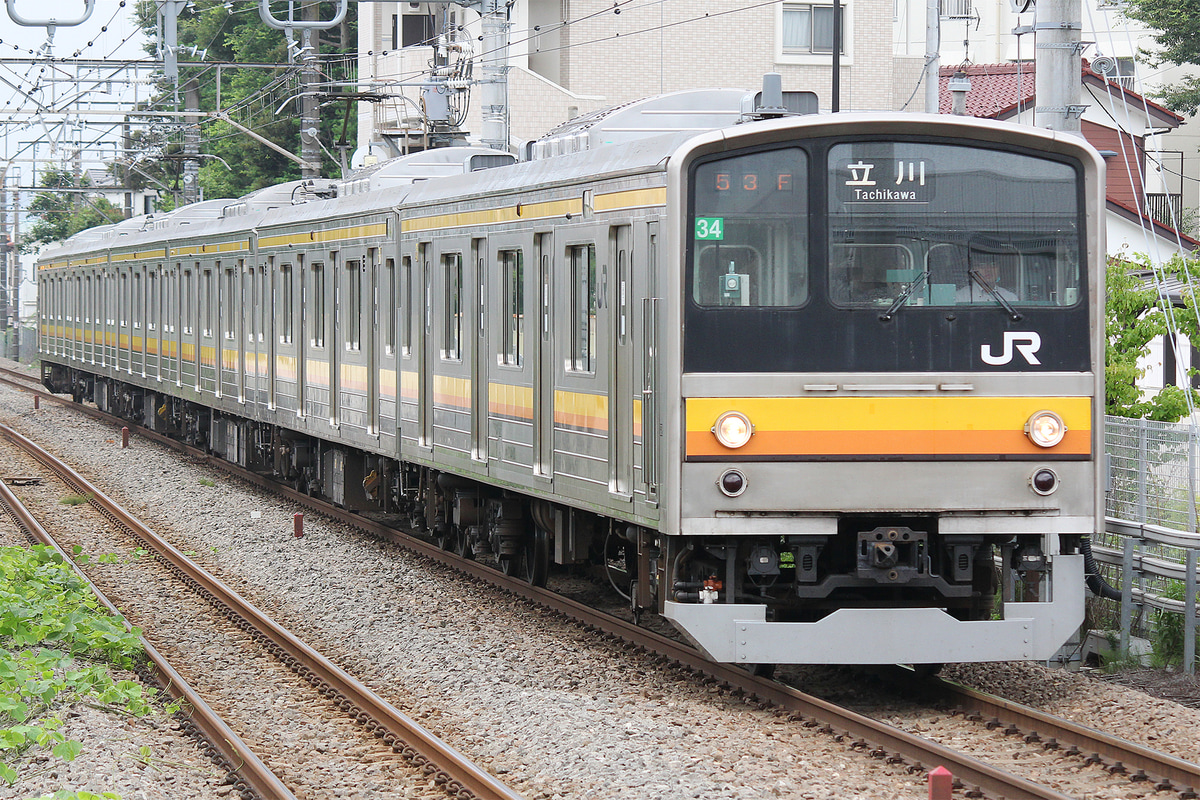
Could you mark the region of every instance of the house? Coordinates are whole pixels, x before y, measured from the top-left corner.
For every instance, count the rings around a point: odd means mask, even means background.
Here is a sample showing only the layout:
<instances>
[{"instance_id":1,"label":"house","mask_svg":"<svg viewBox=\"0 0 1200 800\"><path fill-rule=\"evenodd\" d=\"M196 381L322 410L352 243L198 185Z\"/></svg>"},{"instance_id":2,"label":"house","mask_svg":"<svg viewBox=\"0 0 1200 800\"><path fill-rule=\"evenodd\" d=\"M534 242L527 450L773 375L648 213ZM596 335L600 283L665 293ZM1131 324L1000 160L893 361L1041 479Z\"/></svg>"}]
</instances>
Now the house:
<instances>
[{"instance_id":1,"label":"house","mask_svg":"<svg viewBox=\"0 0 1200 800\"><path fill-rule=\"evenodd\" d=\"M1126 249L1146 253L1159 262L1182 250L1190 252L1200 246L1200 242L1175 230L1181 209L1182 195L1167 191L1160 162L1159 145L1150 141L1179 127L1184 118L1133 91L1127 82L1113 80L1094 72L1086 59L1081 68L1082 102L1086 106L1081 119L1081 135L1106 157L1108 252L1114 254ZM950 113L953 105L951 78L966 78L971 83L964 100L967 115L1033 124L1036 86L1032 62L995 64L970 64L940 68L939 112Z\"/></svg>"}]
</instances>

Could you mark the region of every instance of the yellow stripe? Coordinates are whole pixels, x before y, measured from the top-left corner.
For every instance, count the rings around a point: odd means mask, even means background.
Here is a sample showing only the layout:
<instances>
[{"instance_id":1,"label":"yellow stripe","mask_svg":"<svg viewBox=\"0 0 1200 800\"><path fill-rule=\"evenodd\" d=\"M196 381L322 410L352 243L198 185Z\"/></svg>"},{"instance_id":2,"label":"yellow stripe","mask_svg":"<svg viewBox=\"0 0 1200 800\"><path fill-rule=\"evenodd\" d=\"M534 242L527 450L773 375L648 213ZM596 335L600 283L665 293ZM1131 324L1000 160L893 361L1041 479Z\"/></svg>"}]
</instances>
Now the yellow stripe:
<instances>
[{"instance_id":1,"label":"yellow stripe","mask_svg":"<svg viewBox=\"0 0 1200 800\"><path fill-rule=\"evenodd\" d=\"M249 252L249 239L237 240L207 244L191 245L171 248L170 257L207 254L218 254L230 252Z\"/></svg>"},{"instance_id":2,"label":"yellow stripe","mask_svg":"<svg viewBox=\"0 0 1200 800\"><path fill-rule=\"evenodd\" d=\"M595 211L609 211L641 207L664 206L666 202L666 187L642 189L600 194L594 198L593 207Z\"/></svg>"},{"instance_id":3,"label":"yellow stripe","mask_svg":"<svg viewBox=\"0 0 1200 800\"><path fill-rule=\"evenodd\" d=\"M301 234L289 234L264 237L259 238L259 248L275 247L316 242L320 243L387 235L387 222L373 224L357 225L317 231L311 231Z\"/></svg>"},{"instance_id":4,"label":"yellow stripe","mask_svg":"<svg viewBox=\"0 0 1200 800\"><path fill-rule=\"evenodd\" d=\"M604 395L555 390L554 420L556 424L602 432L608 431L608 397Z\"/></svg>"},{"instance_id":5,"label":"yellow stripe","mask_svg":"<svg viewBox=\"0 0 1200 800\"><path fill-rule=\"evenodd\" d=\"M433 384L435 405L451 406L462 409L469 409L471 405L471 389L472 383L470 379L439 375L434 375Z\"/></svg>"},{"instance_id":6,"label":"yellow stripe","mask_svg":"<svg viewBox=\"0 0 1200 800\"><path fill-rule=\"evenodd\" d=\"M368 375L367 367L362 365L345 364L341 364L339 372L340 376L340 389L366 393L367 389Z\"/></svg>"},{"instance_id":7,"label":"yellow stripe","mask_svg":"<svg viewBox=\"0 0 1200 800\"><path fill-rule=\"evenodd\" d=\"M518 204L499 208L422 217L407 218L401 221L401 232L410 232L498 224L519 220L541 219L582 213L582 198L571 199L525 204Z\"/></svg>"},{"instance_id":8,"label":"yellow stripe","mask_svg":"<svg viewBox=\"0 0 1200 800\"><path fill-rule=\"evenodd\" d=\"M531 387L497 383L489 383L488 389L489 397L489 412L514 418L532 420L533 416L533 391Z\"/></svg>"}]
</instances>

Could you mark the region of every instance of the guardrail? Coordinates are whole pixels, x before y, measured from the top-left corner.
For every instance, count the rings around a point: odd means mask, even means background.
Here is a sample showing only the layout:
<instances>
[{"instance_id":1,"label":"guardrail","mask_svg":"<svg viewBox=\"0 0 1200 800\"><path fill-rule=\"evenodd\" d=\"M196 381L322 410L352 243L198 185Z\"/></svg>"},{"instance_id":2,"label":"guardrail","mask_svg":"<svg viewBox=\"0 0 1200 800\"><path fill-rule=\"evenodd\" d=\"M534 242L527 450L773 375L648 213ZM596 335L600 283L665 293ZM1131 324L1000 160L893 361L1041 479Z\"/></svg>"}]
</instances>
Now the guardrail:
<instances>
[{"instance_id":1,"label":"guardrail","mask_svg":"<svg viewBox=\"0 0 1200 800\"><path fill-rule=\"evenodd\" d=\"M1129 652L1134 606L1148 607L1184 615L1183 669L1188 674L1195 674L1197 610L1197 563L1200 552L1200 534L1180 531L1153 524L1134 522L1106 517L1106 533L1119 538L1123 545L1122 550L1094 543L1092 549L1097 562L1119 567L1121 571L1121 652ZM1161 585L1163 580L1183 581L1184 595L1182 600L1174 599L1152 591L1148 586ZM1175 561L1164 556L1163 547L1183 551L1183 561Z\"/></svg>"}]
</instances>

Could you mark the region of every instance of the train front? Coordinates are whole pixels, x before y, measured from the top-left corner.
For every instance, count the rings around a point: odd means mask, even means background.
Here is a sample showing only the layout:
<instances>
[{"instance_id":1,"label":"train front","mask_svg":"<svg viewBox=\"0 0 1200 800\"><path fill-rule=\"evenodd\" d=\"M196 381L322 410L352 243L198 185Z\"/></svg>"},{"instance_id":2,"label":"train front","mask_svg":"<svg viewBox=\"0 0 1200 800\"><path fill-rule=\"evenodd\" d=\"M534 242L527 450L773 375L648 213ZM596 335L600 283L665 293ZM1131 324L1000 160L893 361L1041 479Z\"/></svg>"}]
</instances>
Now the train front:
<instances>
[{"instance_id":1,"label":"train front","mask_svg":"<svg viewBox=\"0 0 1200 800\"><path fill-rule=\"evenodd\" d=\"M695 139L670 167L675 263L659 286L680 301L664 329L683 335L664 349L666 396L681 398L674 416L664 414L670 474L660 566L664 614L717 661L740 663L933 663L1051 658L1082 622L1085 584L1081 540L1103 522L1099 460L1103 450L1103 192L1100 157L1078 138L954 117L854 115L751 124Z\"/></svg>"}]
</instances>

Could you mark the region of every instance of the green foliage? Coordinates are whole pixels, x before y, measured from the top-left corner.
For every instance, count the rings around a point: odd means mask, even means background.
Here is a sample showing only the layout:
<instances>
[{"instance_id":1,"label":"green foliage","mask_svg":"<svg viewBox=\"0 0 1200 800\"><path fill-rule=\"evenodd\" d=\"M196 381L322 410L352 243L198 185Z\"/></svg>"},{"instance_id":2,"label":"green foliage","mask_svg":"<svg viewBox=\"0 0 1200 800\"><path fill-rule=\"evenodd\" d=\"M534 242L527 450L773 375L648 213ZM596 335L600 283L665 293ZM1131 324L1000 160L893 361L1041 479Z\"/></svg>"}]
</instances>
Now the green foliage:
<instances>
[{"instance_id":1,"label":"green foliage","mask_svg":"<svg viewBox=\"0 0 1200 800\"><path fill-rule=\"evenodd\" d=\"M1144 285L1138 274L1153 274L1153 268L1148 259L1140 254L1125 258L1109 258L1106 279L1107 296L1106 313L1106 414L1168 422L1176 422L1188 413L1188 392L1192 395L1193 406L1200 405L1200 393L1185 387L1167 386L1154 397L1145 398L1135 382L1146 372L1137 362L1149 352L1150 342L1168 332L1167 301L1159 299L1154 288ZM1200 329L1197 324L1196 297L1189 292L1185 292L1183 309L1174 309L1173 317L1176 328L1194 342L1200 342ZM1160 275L1177 278L1186 284L1200 277L1200 262L1188 261L1178 256L1159 268Z\"/></svg>"},{"instance_id":2,"label":"green foliage","mask_svg":"<svg viewBox=\"0 0 1200 800\"><path fill-rule=\"evenodd\" d=\"M75 574L56 551L40 545L32 548L0 547L0 779L12 785L19 775L7 760L33 744L51 749L54 756L69 762L79 755L82 745L61 733L61 720L53 714L56 707L83 699L114 706L139 716L152 710L138 682L113 680L107 665L130 668L143 657L138 631L127 632L119 620L104 612L86 582Z\"/></svg>"},{"instance_id":3,"label":"green foliage","mask_svg":"<svg viewBox=\"0 0 1200 800\"><path fill-rule=\"evenodd\" d=\"M208 487L215 487L216 485L215 481L205 478L200 478L198 482L200 485Z\"/></svg>"},{"instance_id":4,"label":"green foliage","mask_svg":"<svg viewBox=\"0 0 1200 800\"><path fill-rule=\"evenodd\" d=\"M108 200L98 197L89 197L87 193L62 191L66 189L87 188L88 182L86 178L78 179L70 170L51 168L44 169L41 176L41 185L48 190L36 193L29 207L29 214L38 220L22 235L19 247L22 253L34 252L43 244L61 241L78 232L95 226L109 224L123 219L123 211L112 205Z\"/></svg>"},{"instance_id":5,"label":"green foliage","mask_svg":"<svg viewBox=\"0 0 1200 800\"><path fill-rule=\"evenodd\" d=\"M92 500L92 495L77 495L74 494L63 497L59 502L64 505L74 506L88 503Z\"/></svg>"},{"instance_id":6,"label":"green foliage","mask_svg":"<svg viewBox=\"0 0 1200 800\"><path fill-rule=\"evenodd\" d=\"M1164 62L1182 65L1200 63L1200 0L1128 0L1124 10L1124 15L1157 31L1154 38L1160 49L1153 54L1155 66ZM1181 82L1167 87L1158 95L1170 109L1193 116L1200 107L1200 79L1190 76Z\"/></svg>"},{"instance_id":7,"label":"green foliage","mask_svg":"<svg viewBox=\"0 0 1200 800\"><path fill-rule=\"evenodd\" d=\"M279 67L223 68L220 73L220 109L231 110L233 119L297 156L301 149L298 105L293 101L276 117L276 106L296 93L294 89L273 93L269 87L299 67L289 63L285 33L268 27L258 15L239 3L231 10L220 3L194 4L185 9L178 18L178 43L181 48L206 50L205 60L234 64L273 64ZM207 116L201 124L201 152L217 158L201 158L199 180L206 198L238 197L254 190L300 177L299 165L223 121ZM160 124L135 135L134 147L148 157L128 179L178 191L182 175L182 141L177 127ZM202 112L217 111L218 73L210 66L180 64L179 89L181 100L191 86ZM357 52L357 3L350 3L345 21L336 28L318 32L320 56ZM325 97L320 127L320 140L328 149L343 136L342 117L344 102ZM157 0L139 0L137 7L138 24L147 35L147 52L153 54L157 44ZM174 107L175 83L160 79L154 100L156 107ZM319 19L332 20L337 3L320 2L318 11ZM321 172L325 175L339 175L338 166L326 153ZM354 143L356 114L351 113L346 138Z\"/></svg>"},{"instance_id":8,"label":"green foliage","mask_svg":"<svg viewBox=\"0 0 1200 800\"><path fill-rule=\"evenodd\" d=\"M1160 667L1182 663L1184 653L1185 635L1184 614L1155 609L1153 613L1153 625L1151 636L1154 665ZM1185 584L1181 581L1169 581L1161 594L1165 598L1183 601L1185 593ZM1200 660L1200 641L1196 643L1195 656Z\"/></svg>"}]
</instances>

